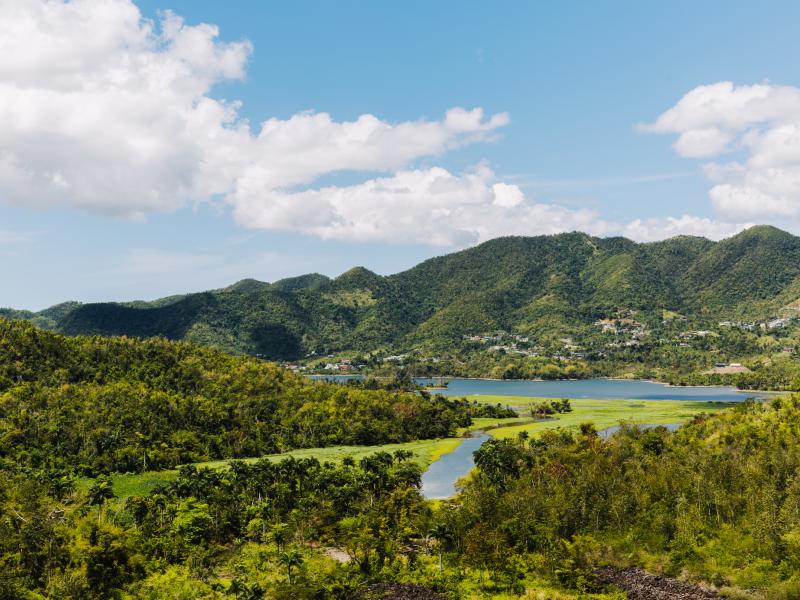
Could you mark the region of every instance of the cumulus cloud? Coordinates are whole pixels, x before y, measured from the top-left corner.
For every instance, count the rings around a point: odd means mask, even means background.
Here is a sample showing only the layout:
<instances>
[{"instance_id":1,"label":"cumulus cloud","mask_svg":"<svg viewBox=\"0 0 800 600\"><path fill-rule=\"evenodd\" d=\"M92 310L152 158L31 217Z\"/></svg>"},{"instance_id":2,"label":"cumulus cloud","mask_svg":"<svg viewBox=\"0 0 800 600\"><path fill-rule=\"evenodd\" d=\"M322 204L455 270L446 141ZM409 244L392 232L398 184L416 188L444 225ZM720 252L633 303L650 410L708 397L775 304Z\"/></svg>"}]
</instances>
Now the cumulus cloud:
<instances>
[{"instance_id":1,"label":"cumulus cloud","mask_svg":"<svg viewBox=\"0 0 800 600\"><path fill-rule=\"evenodd\" d=\"M355 185L343 187L326 187L295 192L274 191L268 198L259 192L265 187L254 180L251 193L247 187L240 188L234 197L235 217L245 227L299 231L326 239L423 243L441 246L461 246L501 235L551 233L580 229L585 230L606 227L593 211L568 209L554 205L529 203L517 186L495 182L495 174L485 165L459 176L439 167L399 171L390 176L372 179Z\"/></svg>"},{"instance_id":2,"label":"cumulus cloud","mask_svg":"<svg viewBox=\"0 0 800 600\"><path fill-rule=\"evenodd\" d=\"M731 157L727 162L710 162L704 165L704 172L715 183L709 193L713 206L722 218L733 221L791 219L800 219L800 88L765 84L736 86L729 81L698 87L688 93L674 106L658 117L654 123L641 126L642 131L679 135L673 147L681 156L698 158Z\"/></svg>"},{"instance_id":3,"label":"cumulus cloud","mask_svg":"<svg viewBox=\"0 0 800 600\"><path fill-rule=\"evenodd\" d=\"M621 227L622 234L631 239L643 242L655 241L679 235L689 235L703 237L714 240L719 240L733 235L753 225L752 223L739 223L723 222L708 218L704 218L691 215L684 215L680 217L653 218L647 219L637 219L626 224Z\"/></svg>"},{"instance_id":4,"label":"cumulus cloud","mask_svg":"<svg viewBox=\"0 0 800 600\"><path fill-rule=\"evenodd\" d=\"M0 3L0 139L0 201L26 206L71 208L140 220L152 212L169 212L193 203L212 202L229 207L238 224L248 228L303 232L325 239L422 243L443 246L460 246L500 235L550 233L577 229L599 234L621 231L626 226L607 223L594 211L571 209L527 198L519 186L502 181L484 164L458 174L437 166L420 167L423 158L438 157L464 145L494 140L510 119L507 113L487 114L480 108L451 108L439 119L393 123L365 113L351 121L338 121L325 112L301 112L285 119L269 118L255 125L240 117L240 103L211 96L216 83L244 79L252 48L248 41L222 42L216 25L190 25L169 11L155 21L145 19L131 0L19 0ZM772 195L784 192L746 178L752 169L794 169L794 152L779 149L770 137L794 143L789 129L753 133L753 124L773 123L790 109L798 110L797 90L757 85L744 91L723 86L693 92L646 130L680 134L676 147L685 156L712 156L744 143L753 149L753 166L738 171L722 164L716 171L722 179L713 201L729 212L746 216L750 189ZM159 262L165 268L208 257L173 256L167 261L143 251L131 256L130 268L144 270ZM319 183L325 176L345 170L363 181L338 187ZM636 222L627 226L632 236L656 236L658 222ZM695 226L685 218L664 224L666 233Z\"/></svg>"},{"instance_id":5,"label":"cumulus cloud","mask_svg":"<svg viewBox=\"0 0 800 600\"><path fill-rule=\"evenodd\" d=\"M223 42L215 25L189 25L168 11L157 24L143 18L136 6L127 0L22 0L0 3L0 19L5 23L0 38L0 133L5 141L0 152L0 197L7 202L37 206L72 206L95 212L141 218L150 211L171 211L188 203L224 197L233 203L244 196L252 206L254 193L268 202L282 190L312 183L322 175L338 171L394 171L421 157L438 155L459 146L489 138L509 121L507 114L485 115L482 109L453 108L439 121L424 120L391 124L367 113L350 122L338 122L326 113L303 112L285 120L268 119L254 130L238 116L239 104L211 98L210 91L220 81L242 79L251 50L250 42Z\"/></svg>"}]
</instances>

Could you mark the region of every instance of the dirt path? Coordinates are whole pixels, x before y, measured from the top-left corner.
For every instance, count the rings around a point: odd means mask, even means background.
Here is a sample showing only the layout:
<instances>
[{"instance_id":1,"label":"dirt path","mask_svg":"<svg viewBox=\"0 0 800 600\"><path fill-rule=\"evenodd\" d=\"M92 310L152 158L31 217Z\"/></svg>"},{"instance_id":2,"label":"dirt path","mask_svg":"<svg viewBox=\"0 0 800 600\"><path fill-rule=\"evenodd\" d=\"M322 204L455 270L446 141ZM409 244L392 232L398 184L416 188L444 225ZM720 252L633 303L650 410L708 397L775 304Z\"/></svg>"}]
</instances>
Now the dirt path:
<instances>
[{"instance_id":1,"label":"dirt path","mask_svg":"<svg viewBox=\"0 0 800 600\"><path fill-rule=\"evenodd\" d=\"M598 570L598 578L602 583L613 584L627 592L628 600L702 600L719 598L718 594L711 589L685 583L672 578L652 575L641 569L635 568L620 569L612 567L604 567Z\"/></svg>"}]
</instances>

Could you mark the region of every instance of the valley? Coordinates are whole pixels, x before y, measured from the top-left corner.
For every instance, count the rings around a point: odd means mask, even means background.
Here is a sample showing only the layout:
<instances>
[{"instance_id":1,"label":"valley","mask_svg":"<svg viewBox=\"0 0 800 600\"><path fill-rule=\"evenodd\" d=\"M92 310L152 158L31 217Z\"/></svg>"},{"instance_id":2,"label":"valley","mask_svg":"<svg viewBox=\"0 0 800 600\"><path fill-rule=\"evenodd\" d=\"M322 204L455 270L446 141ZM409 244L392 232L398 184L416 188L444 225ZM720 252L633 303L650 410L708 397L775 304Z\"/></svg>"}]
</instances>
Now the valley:
<instances>
[{"instance_id":1,"label":"valley","mask_svg":"<svg viewBox=\"0 0 800 600\"><path fill-rule=\"evenodd\" d=\"M686 291L659 304L632 303L640 271L627 270L625 307L585 300L597 256L585 256L574 281L558 283L561 305L536 266L513 281L491 322L473 311L490 307L462 289L464 314L451 305L427 305L392 286L410 274L381 278L360 270L345 275L356 286L337 296L335 280L312 276L271 285L248 282L223 291L128 305L67 305L37 314L6 310L0 321L0 558L0 593L16 598L25 589L51 597L160 598L183 588L186 598L351 599L368 590L393 589L457 598L550 597L612 599L651 581L642 569L680 578L666 587L678 590L707 589L724 597L760 600L791 593L795 526L798 417L798 322L789 299L795 276L789 265L761 265L788 282L782 292L757 281L759 301L719 305L693 304ZM298 312L270 312L258 348L239 344L241 329L230 328L230 299L256 321L276 293L287 302L303 301L335 305L325 336L339 328L339 345L305 346L314 336L286 337ZM793 236L759 227L737 237L742 265L794 246ZM515 247L541 246L574 252L613 252L630 244L573 235L498 241ZM212 306L225 337L195 337ZM460 277L474 286L475 255L467 250L463 260ZM705 256L718 246L682 239L665 242L673 250L701 245ZM277 348L284 358L274 363L255 349ZM533 321L527 311L531 302L547 304ZM495 279L485 298L503 288ZM638 259L653 251L634 246Z\"/></svg>"}]
</instances>

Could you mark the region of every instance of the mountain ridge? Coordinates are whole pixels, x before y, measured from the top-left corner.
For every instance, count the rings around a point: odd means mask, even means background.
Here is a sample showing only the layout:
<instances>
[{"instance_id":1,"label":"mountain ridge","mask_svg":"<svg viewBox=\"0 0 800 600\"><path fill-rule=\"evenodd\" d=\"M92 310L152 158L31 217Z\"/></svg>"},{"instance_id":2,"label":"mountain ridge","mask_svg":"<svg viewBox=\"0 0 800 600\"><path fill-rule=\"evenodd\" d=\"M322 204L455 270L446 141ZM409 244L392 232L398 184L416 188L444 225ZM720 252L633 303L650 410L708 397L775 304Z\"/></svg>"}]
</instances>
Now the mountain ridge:
<instances>
[{"instance_id":1,"label":"mountain ridge","mask_svg":"<svg viewBox=\"0 0 800 600\"><path fill-rule=\"evenodd\" d=\"M423 345L435 347L456 343L465 336L498 329L530 336L567 336L622 308L642 313L642 318L658 319L665 310L695 319L752 318L773 314L800 298L800 238L772 226L756 226L718 242L695 236L679 236L656 242L639 243L620 237L601 238L578 232L533 237L513 236L496 238L464 250L431 258L399 273L383 276L357 266L334 278L312 273L268 283L248 278L221 289L169 297L150 302L102 303L64 303L39 312L0 309L0 316L30 320L43 327L67 334L120 335L182 339L213 345L227 351L285 360L345 350L400 349Z\"/></svg>"}]
</instances>

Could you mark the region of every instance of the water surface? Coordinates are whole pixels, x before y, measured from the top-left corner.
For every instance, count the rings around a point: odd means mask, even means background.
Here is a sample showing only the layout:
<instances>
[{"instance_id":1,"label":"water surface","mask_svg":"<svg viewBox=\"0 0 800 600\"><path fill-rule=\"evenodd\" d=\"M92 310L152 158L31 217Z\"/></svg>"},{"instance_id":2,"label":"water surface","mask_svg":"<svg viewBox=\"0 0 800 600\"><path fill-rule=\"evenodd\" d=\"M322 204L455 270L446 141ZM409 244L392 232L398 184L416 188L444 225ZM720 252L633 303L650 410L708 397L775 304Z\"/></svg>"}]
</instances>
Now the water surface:
<instances>
[{"instance_id":1,"label":"water surface","mask_svg":"<svg viewBox=\"0 0 800 600\"><path fill-rule=\"evenodd\" d=\"M435 393L450 396L486 395L561 398L665 400L685 400L738 402L750 397L762 398L770 396L771 392L740 391L733 387L717 386L671 386L666 384L641 380L619 380L600 378L595 379L543 381L529 380L501 380L454 378L443 378L449 383L446 388L436 389ZM361 375L311 375L314 379L344 382L348 380L361 378ZM421 378L416 380L418 384L435 386L441 384L442 378Z\"/></svg>"},{"instance_id":2,"label":"water surface","mask_svg":"<svg viewBox=\"0 0 800 600\"><path fill-rule=\"evenodd\" d=\"M491 437L483 432L476 432L473 437L465 438L456 449L433 462L422 476L422 492L425 497L431 499L449 498L456 493L455 485L457 480L467 475L474 467L473 453L486 441Z\"/></svg>"},{"instance_id":3,"label":"water surface","mask_svg":"<svg viewBox=\"0 0 800 600\"><path fill-rule=\"evenodd\" d=\"M749 397L762 397L768 394L752 392L742 392L732 387L713 386L703 387L682 387L641 380L623 380L599 379L546 381L515 380L451 379L446 389L435 391L446 396L488 395L540 397L551 398L629 399L648 400L687 400L735 402L742 401ZM439 383L438 379L421 379L417 381L423 385Z\"/></svg>"}]
</instances>

